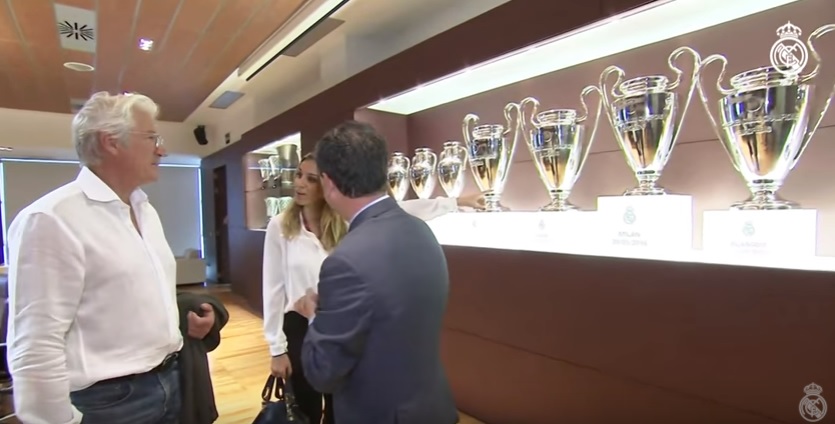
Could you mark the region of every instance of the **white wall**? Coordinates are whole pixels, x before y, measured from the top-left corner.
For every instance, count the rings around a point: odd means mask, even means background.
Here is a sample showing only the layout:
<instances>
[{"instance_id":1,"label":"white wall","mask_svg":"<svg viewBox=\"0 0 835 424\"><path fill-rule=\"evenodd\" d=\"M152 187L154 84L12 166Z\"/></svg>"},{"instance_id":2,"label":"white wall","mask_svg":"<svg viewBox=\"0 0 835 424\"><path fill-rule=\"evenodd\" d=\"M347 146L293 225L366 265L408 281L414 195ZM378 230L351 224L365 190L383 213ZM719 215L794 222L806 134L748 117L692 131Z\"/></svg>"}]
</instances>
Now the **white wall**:
<instances>
[{"instance_id":1,"label":"white wall","mask_svg":"<svg viewBox=\"0 0 835 424\"><path fill-rule=\"evenodd\" d=\"M173 166L161 166L159 170L160 179L155 183L142 187L159 214L168 241L175 255L180 255L187 249L202 250L201 194L199 177L200 169L195 167ZM3 160L0 164L2 179L3 232L7 233L8 227L18 212L45 194L75 179L80 169L77 162L60 162Z\"/></svg>"},{"instance_id":2,"label":"white wall","mask_svg":"<svg viewBox=\"0 0 835 424\"><path fill-rule=\"evenodd\" d=\"M52 113L0 108L0 126L3 130L0 145L14 147L12 152L3 152L3 157L72 160L78 160L71 139L71 128L72 114ZM157 125L159 133L165 140L165 147L169 155L163 159L163 163L194 165L199 165L200 158L209 153L208 146L199 146L193 134L194 125L183 123L159 121Z\"/></svg>"}]
</instances>

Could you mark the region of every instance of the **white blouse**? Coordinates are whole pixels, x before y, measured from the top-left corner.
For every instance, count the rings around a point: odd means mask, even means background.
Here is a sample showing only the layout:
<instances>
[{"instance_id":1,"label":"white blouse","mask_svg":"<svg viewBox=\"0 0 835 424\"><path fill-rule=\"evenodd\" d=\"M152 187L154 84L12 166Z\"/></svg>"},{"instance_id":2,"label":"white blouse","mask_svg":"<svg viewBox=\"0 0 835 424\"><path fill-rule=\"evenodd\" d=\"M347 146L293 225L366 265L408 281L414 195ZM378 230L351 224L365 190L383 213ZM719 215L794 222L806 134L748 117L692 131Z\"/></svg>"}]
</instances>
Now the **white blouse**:
<instances>
[{"instance_id":1,"label":"white blouse","mask_svg":"<svg viewBox=\"0 0 835 424\"><path fill-rule=\"evenodd\" d=\"M321 265L328 254L315 234L302 227L298 236L288 240L282 233L281 223L284 213L272 218L267 226L263 258L263 300L264 332L272 356L277 356L287 352L287 341L283 329L284 314L294 310L295 302L304 295L308 289L316 289ZM407 213L427 221L458 209L456 199L446 198L403 200L399 204Z\"/></svg>"}]
</instances>

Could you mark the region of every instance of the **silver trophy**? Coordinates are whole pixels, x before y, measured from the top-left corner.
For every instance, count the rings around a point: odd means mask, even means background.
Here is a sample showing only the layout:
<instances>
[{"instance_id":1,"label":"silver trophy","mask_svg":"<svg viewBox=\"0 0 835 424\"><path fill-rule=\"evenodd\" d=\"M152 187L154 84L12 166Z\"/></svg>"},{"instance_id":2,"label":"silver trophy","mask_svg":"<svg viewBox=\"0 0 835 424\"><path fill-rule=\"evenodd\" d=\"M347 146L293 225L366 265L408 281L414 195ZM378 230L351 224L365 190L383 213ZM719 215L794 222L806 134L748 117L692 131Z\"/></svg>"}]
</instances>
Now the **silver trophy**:
<instances>
[{"instance_id":1,"label":"silver trophy","mask_svg":"<svg viewBox=\"0 0 835 424\"><path fill-rule=\"evenodd\" d=\"M409 177L410 159L400 152L394 152L389 160L387 176L388 178L388 190L390 195L397 201L402 201L407 193L409 186Z\"/></svg>"},{"instance_id":2,"label":"silver trophy","mask_svg":"<svg viewBox=\"0 0 835 424\"><path fill-rule=\"evenodd\" d=\"M499 124L492 124L478 125L480 118L474 114L465 115L462 125L463 134L467 149L471 171L478 187L485 199L485 206L484 211L491 212L501 211L500 199L509 174L518 139L521 122L521 112L520 105L516 103L508 103L504 109L505 125ZM514 120L513 112L517 113Z\"/></svg>"},{"instance_id":3,"label":"silver trophy","mask_svg":"<svg viewBox=\"0 0 835 424\"><path fill-rule=\"evenodd\" d=\"M281 185L282 188L292 188L295 177L300 161L299 149L297 145L293 144L284 144L276 147L278 163L277 183Z\"/></svg>"},{"instance_id":4,"label":"silver trophy","mask_svg":"<svg viewBox=\"0 0 835 424\"><path fill-rule=\"evenodd\" d=\"M578 111L574 109L553 109L539 112L540 104L538 100L532 97L525 98L520 104L522 116L522 132L541 180L548 191L551 198L550 203L542 207L541 211L564 211L577 209L567 199L582 170L591 148L600 119L603 99L599 87L589 86L582 90L580 97L582 108L582 115L578 115ZM585 98L591 92L598 93L598 103L594 121L590 127L587 122L589 113ZM525 110L528 104L533 106L530 115L526 117Z\"/></svg>"},{"instance_id":5,"label":"silver trophy","mask_svg":"<svg viewBox=\"0 0 835 424\"><path fill-rule=\"evenodd\" d=\"M430 198L434 191L436 184L436 176L437 156L430 148L419 148L415 150L415 154L411 162L411 166L409 170L409 180L412 188L416 195L421 199L426 199Z\"/></svg>"},{"instance_id":6,"label":"silver trophy","mask_svg":"<svg viewBox=\"0 0 835 424\"><path fill-rule=\"evenodd\" d=\"M437 169L438 178L441 186L446 194L448 198L458 198L464 189L467 154L465 146L461 143L457 141L448 141L443 144L443 149L441 153Z\"/></svg>"},{"instance_id":7,"label":"silver trophy","mask_svg":"<svg viewBox=\"0 0 835 424\"><path fill-rule=\"evenodd\" d=\"M271 175L271 167L269 159L259 159L258 161L259 169L262 180L261 189L266 189L268 185Z\"/></svg>"},{"instance_id":8,"label":"silver trophy","mask_svg":"<svg viewBox=\"0 0 835 424\"><path fill-rule=\"evenodd\" d=\"M272 155L268 157L270 164L270 182L271 180L270 188L277 188L280 182L281 166L281 158L277 155Z\"/></svg>"},{"instance_id":9,"label":"silver trophy","mask_svg":"<svg viewBox=\"0 0 835 424\"><path fill-rule=\"evenodd\" d=\"M835 29L835 24L824 25L811 33L805 45L798 39L801 29L789 23L776 31L781 38L773 50L775 64L743 72L730 78L730 89L722 86L728 61L723 55L712 55L705 58L700 76L699 91L703 103L719 139L727 152L735 169L741 174L752 194L751 198L732 204L731 209L758 210L791 209L797 207L796 203L779 198L776 193L798 161L821 122L835 93L835 83L832 72L820 77L821 59L813 44L814 40ZM715 83L705 84L704 69L710 64L717 61L723 65ZM816 63L814 69L806 75L801 75L806 61L806 45ZM804 55L802 66L797 60L797 53Z\"/></svg>"},{"instance_id":10,"label":"silver trophy","mask_svg":"<svg viewBox=\"0 0 835 424\"><path fill-rule=\"evenodd\" d=\"M623 81L626 72L616 66L610 66L603 71L600 80L600 86L609 120L618 143L638 181L638 187L628 190L624 195L658 195L665 194L665 190L656 184L680 134L683 122L697 82L697 75L701 62L700 54L688 47L681 47L672 52L668 59L669 68L676 74L673 83L664 75L643 76ZM685 52L693 56L694 65L687 84L682 84L683 71L676 65L677 60ZM617 81L609 87L607 81L612 73L617 74Z\"/></svg>"}]
</instances>

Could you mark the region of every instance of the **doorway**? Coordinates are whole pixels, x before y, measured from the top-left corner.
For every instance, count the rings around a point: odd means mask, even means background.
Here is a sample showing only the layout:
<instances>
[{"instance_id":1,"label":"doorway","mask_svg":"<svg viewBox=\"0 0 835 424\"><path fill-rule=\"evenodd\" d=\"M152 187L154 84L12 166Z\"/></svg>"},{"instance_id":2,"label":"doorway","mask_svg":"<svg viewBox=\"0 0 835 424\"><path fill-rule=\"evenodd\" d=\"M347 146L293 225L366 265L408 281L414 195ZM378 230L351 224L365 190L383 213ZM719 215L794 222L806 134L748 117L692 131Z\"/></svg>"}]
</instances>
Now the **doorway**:
<instances>
[{"instance_id":1,"label":"doorway","mask_svg":"<svg viewBox=\"0 0 835 424\"><path fill-rule=\"evenodd\" d=\"M214 205L214 234L216 250L217 276L217 284L230 284L229 278L229 224L227 202L227 189L226 166L221 166L213 169Z\"/></svg>"}]
</instances>

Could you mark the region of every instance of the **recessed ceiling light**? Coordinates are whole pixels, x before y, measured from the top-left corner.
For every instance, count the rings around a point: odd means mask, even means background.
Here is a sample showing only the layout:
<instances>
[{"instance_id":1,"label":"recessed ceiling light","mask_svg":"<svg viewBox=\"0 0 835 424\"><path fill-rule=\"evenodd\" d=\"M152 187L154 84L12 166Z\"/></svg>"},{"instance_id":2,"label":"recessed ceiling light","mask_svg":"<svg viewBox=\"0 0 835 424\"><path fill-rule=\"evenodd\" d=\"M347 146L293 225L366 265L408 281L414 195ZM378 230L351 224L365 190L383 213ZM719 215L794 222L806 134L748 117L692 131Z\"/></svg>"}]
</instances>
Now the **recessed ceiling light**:
<instances>
[{"instance_id":1,"label":"recessed ceiling light","mask_svg":"<svg viewBox=\"0 0 835 424\"><path fill-rule=\"evenodd\" d=\"M92 66L87 64L76 62L67 62L62 65L68 69L80 72L91 72L96 69Z\"/></svg>"},{"instance_id":2,"label":"recessed ceiling light","mask_svg":"<svg viewBox=\"0 0 835 424\"><path fill-rule=\"evenodd\" d=\"M152 50L154 42L153 40L144 38L139 39L139 49L144 51L148 51Z\"/></svg>"}]
</instances>

